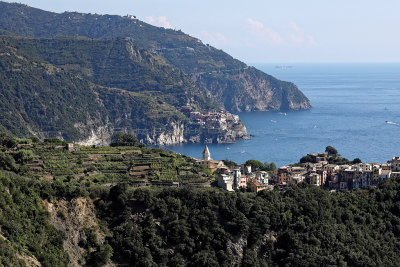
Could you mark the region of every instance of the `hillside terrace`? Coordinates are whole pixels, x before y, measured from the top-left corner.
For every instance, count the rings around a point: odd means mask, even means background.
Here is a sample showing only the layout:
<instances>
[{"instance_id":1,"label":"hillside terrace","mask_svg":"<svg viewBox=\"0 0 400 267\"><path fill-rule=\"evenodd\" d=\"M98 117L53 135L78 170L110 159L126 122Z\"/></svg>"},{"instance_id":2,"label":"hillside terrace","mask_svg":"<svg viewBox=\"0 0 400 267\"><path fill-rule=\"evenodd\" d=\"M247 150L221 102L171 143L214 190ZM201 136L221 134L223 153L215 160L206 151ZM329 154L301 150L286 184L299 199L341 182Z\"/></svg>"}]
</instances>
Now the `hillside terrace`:
<instances>
[{"instance_id":1,"label":"hillside terrace","mask_svg":"<svg viewBox=\"0 0 400 267\"><path fill-rule=\"evenodd\" d=\"M94 146L82 146L69 143L65 145L49 144L28 144L9 149L5 153L12 156L23 150L28 150L33 151L33 157L19 167L27 175L32 175L41 179L67 181L73 180L80 183L113 184L119 182L127 182L133 185L169 185L173 186L184 185L209 186L213 177L210 171L205 167L197 163L192 159L188 157L159 149L140 146L136 147L116 147Z\"/></svg>"}]
</instances>

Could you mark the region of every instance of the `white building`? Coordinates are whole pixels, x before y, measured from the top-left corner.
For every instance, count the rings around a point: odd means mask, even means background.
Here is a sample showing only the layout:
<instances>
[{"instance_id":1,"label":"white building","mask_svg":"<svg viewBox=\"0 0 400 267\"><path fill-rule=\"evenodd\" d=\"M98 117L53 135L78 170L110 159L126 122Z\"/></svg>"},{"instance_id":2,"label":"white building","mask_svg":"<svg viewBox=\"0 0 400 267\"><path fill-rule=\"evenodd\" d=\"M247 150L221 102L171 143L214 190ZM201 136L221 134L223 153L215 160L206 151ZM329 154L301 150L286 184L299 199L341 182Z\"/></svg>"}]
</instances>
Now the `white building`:
<instances>
[{"instance_id":1,"label":"white building","mask_svg":"<svg viewBox=\"0 0 400 267\"><path fill-rule=\"evenodd\" d=\"M269 176L267 172L263 171L258 171L256 172L255 173L255 177L258 183L264 184L268 184L269 181L268 180Z\"/></svg>"},{"instance_id":2,"label":"white building","mask_svg":"<svg viewBox=\"0 0 400 267\"><path fill-rule=\"evenodd\" d=\"M233 177L231 175L227 174L220 174L218 180L218 185L219 187L224 189L228 191L234 191L233 188Z\"/></svg>"}]
</instances>

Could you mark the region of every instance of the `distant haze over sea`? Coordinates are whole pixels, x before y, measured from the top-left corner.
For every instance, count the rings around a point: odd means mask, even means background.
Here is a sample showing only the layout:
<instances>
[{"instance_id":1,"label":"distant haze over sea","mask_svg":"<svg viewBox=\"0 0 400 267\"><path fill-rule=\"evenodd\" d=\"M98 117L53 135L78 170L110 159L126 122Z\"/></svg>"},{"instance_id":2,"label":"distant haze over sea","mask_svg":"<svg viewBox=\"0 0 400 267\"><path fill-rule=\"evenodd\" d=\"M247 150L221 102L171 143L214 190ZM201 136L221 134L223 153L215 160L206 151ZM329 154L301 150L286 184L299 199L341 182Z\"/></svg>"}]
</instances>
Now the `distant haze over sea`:
<instances>
[{"instance_id":1,"label":"distant haze over sea","mask_svg":"<svg viewBox=\"0 0 400 267\"><path fill-rule=\"evenodd\" d=\"M314 109L305 111L260 112L238 113L250 133L253 139L233 144L209 144L211 155L214 159L229 159L241 164L248 159L256 159L262 161L274 162L279 166L294 163L307 153L324 151L326 146L331 145L338 149L339 153L351 160L357 156L364 162L373 162L382 163L396 155L400 157L400 63L359 63L305 64L296 63L292 64L257 64L256 67L282 80L294 82L306 95L311 101ZM204 144L185 144L164 147L170 150L198 158L200 158Z\"/></svg>"}]
</instances>

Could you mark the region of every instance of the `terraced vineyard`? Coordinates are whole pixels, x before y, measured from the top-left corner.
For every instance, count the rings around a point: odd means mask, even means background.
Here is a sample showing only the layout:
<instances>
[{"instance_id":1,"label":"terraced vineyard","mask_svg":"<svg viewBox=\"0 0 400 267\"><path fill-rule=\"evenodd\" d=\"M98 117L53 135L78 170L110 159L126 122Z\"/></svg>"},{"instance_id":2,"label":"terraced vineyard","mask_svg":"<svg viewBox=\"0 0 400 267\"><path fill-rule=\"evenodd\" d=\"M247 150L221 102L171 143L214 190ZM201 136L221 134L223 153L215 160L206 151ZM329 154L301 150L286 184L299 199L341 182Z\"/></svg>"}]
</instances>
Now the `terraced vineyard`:
<instances>
[{"instance_id":1,"label":"terraced vineyard","mask_svg":"<svg viewBox=\"0 0 400 267\"><path fill-rule=\"evenodd\" d=\"M33 151L33 158L29 162L25 164L25 171L37 176L41 179L68 181L74 180L79 183L113 184L118 182L158 184L209 184L214 178L209 170L199 164L193 159L186 156L159 149L139 146L135 147L131 147L81 146L75 145L69 149L65 144L54 144L38 143L36 144L25 145L24 149ZM18 148L8 152L14 154L18 152Z\"/></svg>"}]
</instances>

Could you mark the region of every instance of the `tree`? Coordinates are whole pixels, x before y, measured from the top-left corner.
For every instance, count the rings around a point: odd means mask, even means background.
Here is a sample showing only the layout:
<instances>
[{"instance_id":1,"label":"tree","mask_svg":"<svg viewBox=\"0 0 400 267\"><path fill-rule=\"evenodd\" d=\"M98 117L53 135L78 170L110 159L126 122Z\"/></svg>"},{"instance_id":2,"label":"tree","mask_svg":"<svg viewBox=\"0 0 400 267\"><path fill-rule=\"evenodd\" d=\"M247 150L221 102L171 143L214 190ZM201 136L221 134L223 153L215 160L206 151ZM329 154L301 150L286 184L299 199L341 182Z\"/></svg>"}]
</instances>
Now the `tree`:
<instances>
[{"instance_id":1,"label":"tree","mask_svg":"<svg viewBox=\"0 0 400 267\"><path fill-rule=\"evenodd\" d=\"M0 153L0 169L8 170L11 171L15 171L16 169L15 161L13 157L11 155L1 152Z\"/></svg>"},{"instance_id":2,"label":"tree","mask_svg":"<svg viewBox=\"0 0 400 267\"><path fill-rule=\"evenodd\" d=\"M327 146L325 150L326 153L327 151L328 155L332 156L334 155L338 155L338 152L336 148L335 150L335 148L331 146Z\"/></svg>"},{"instance_id":3,"label":"tree","mask_svg":"<svg viewBox=\"0 0 400 267\"><path fill-rule=\"evenodd\" d=\"M361 159L357 158L356 158L352 161L353 163L354 164L362 163Z\"/></svg>"},{"instance_id":4,"label":"tree","mask_svg":"<svg viewBox=\"0 0 400 267\"><path fill-rule=\"evenodd\" d=\"M28 138L33 142L31 143L39 143L40 141L40 139L39 138L35 136L32 136Z\"/></svg>"},{"instance_id":5,"label":"tree","mask_svg":"<svg viewBox=\"0 0 400 267\"><path fill-rule=\"evenodd\" d=\"M257 170L263 169L264 168L264 164L259 161L254 159L250 159L245 162L245 165L250 165L252 169L252 170L256 171Z\"/></svg>"},{"instance_id":6,"label":"tree","mask_svg":"<svg viewBox=\"0 0 400 267\"><path fill-rule=\"evenodd\" d=\"M314 159L309 155L305 156L304 156L300 159L300 163L305 163L309 162L314 163Z\"/></svg>"},{"instance_id":7,"label":"tree","mask_svg":"<svg viewBox=\"0 0 400 267\"><path fill-rule=\"evenodd\" d=\"M274 162L270 163L270 167L269 165L270 171L275 171L277 167L276 166Z\"/></svg>"},{"instance_id":8,"label":"tree","mask_svg":"<svg viewBox=\"0 0 400 267\"><path fill-rule=\"evenodd\" d=\"M6 133L2 132L0 134L0 145L3 146L8 147L6 148L11 148L17 145L17 141Z\"/></svg>"},{"instance_id":9,"label":"tree","mask_svg":"<svg viewBox=\"0 0 400 267\"><path fill-rule=\"evenodd\" d=\"M275 171L276 169L276 167L275 163L271 162L273 163L264 162L264 169L267 171Z\"/></svg>"},{"instance_id":10,"label":"tree","mask_svg":"<svg viewBox=\"0 0 400 267\"><path fill-rule=\"evenodd\" d=\"M23 150L19 150L14 156L15 159L17 163L23 164L28 162L32 160L34 156L33 151L31 150L25 149L21 149Z\"/></svg>"},{"instance_id":11,"label":"tree","mask_svg":"<svg viewBox=\"0 0 400 267\"><path fill-rule=\"evenodd\" d=\"M53 138L46 138L44 139L44 143L49 144L58 145L62 145L66 143L64 141L59 139L55 137Z\"/></svg>"},{"instance_id":12,"label":"tree","mask_svg":"<svg viewBox=\"0 0 400 267\"><path fill-rule=\"evenodd\" d=\"M124 133L115 133L112 138L112 142L111 142L110 146L134 146L137 144L138 140L136 136L130 134Z\"/></svg>"},{"instance_id":13,"label":"tree","mask_svg":"<svg viewBox=\"0 0 400 267\"><path fill-rule=\"evenodd\" d=\"M224 164L228 167L231 168L233 168L237 166L237 162L236 164L235 162L228 159L224 159L226 160L223 160Z\"/></svg>"}]
</instances>

